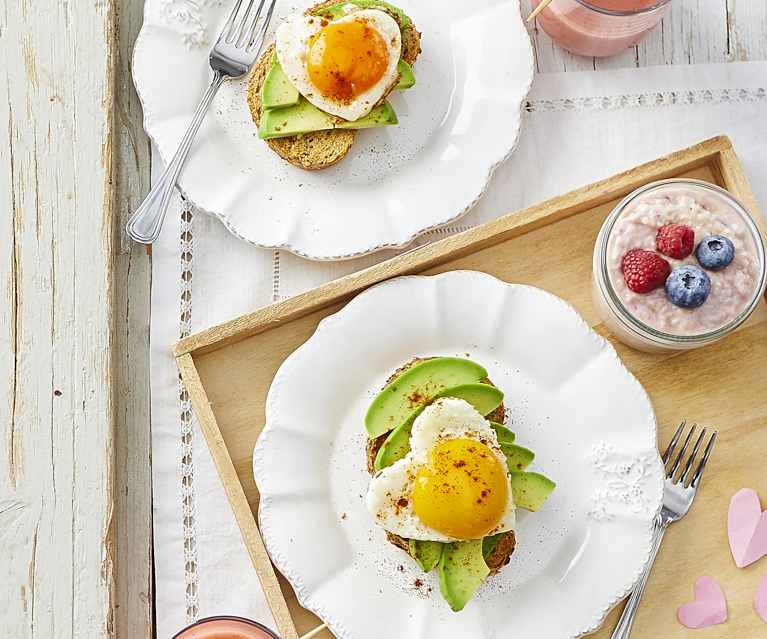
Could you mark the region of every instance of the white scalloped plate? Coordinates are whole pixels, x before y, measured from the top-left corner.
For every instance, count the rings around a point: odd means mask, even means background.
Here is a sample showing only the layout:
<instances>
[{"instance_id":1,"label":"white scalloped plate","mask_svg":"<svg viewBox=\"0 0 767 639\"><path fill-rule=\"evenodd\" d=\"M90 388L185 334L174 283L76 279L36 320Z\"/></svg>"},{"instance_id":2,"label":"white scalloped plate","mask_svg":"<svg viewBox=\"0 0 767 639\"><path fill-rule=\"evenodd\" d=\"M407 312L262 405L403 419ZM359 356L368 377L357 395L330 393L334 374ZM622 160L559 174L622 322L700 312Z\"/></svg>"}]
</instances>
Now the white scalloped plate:
<instances>
[{"instance_id":1,"label":"white scalloped plate","mask_svg":"<svg viewBox=\"0 0 767 639\"><path fill-rule=\"evenodd\" d=\"M649 555L652 522L662 502L663 470L656 446L656 421L649 398L606 340L595 334L566 302L540 289L506 283L483 273L462 271L430 277L406 277L388 281L362 293L338 313L323 320L312 337L282 364L267 397L266 425L254 451L254 473L261 497L259 515L262 534L273 561L293 586L302 605L319 615L340 639L389 639L533 637L540 639L575 637L594 631L635 582ZM370 402L391 372L415 355L466 355L487 368L491 379L505 392L518 441L537 452L533 468L557 481L557 490L538 514L518 512L518 545L509 566L486 582L462 613L452 613L440 595L436 573L424 577L403 552L388 544L364 506L366 488L364 415Z\"/></svg>"},{"instance_id":2,"label":"white scalloped plate","mask_svg":"<svg viewBox=\"0 0 767 639\"><path fill-rule=\"evenodd\" d=\"M401 123L397 126L360 132L351 153L341 163L322 171L303 171L284 162L258 138L246 102L246 80L226 83L217 97L179 182L180 189L195 205L221 219L233 234L257 246L284 249L312 259L346 259L386 248L406 246L420 234L449 223L466 213L482 195L496 166L512 152L518 138L522 107L533 78L533 52L520 13L519 0L473 0L469 2L445 2L441 0L396 0L422 31L422 54L416 63L417 87L390 96ZM133 76L144 108L144 125L166 163L174 153L209 78L208 41L215 37L232 3L224 0L146 0L144 24L135 48ZM273 27L286 15L315 3L311 0L282 1L278 1Z\"/></svg>"}]
</instances>

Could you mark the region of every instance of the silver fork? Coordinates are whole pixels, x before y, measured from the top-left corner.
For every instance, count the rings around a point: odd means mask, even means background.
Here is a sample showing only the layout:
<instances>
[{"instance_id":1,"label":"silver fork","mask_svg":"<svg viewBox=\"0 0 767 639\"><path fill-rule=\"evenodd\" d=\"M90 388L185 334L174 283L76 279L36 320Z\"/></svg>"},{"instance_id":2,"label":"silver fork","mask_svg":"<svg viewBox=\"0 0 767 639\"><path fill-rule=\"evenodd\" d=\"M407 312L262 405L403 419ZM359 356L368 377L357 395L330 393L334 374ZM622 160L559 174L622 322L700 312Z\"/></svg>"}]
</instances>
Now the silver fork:
<instances>
[{"instance_id":1,"label":"silver fork","mask_svg":"<svg viewBox=\"0 0 767 639\"><path fill-rule=\"evenodd\" d=\"M639 604L662 540L669 525L685 516L692 505L701 477L714 445L717 435L715 430L708 441L702 457L689 481L688 477L707 432L706 428L702 429L680 474L683 457L696 430L697 425L693 424L686 436L682 446L670 467L669 463L686 426L686 422L682 421L662 457L667 474L664 484L663 502L661 510L655 520L653 540L649 560L640 578L631 594L611 639L628 639Z\"/></svg>"},{"instance_id":2,"label":"silver fork","mask_svg":"<svg viewBox=\"0 0 767 639\"><path fill-rule=\"evenodd\" d=\"M162 176L126 225L126 231L135 241L150 245L159 236L172 193L195 138L214 97L225 80L241 77L247 73L256 60L263 45L264 39L275 8L276 0L252 0L247 0L247 6L242 10L243 0L237 0L230 15L209 56L210 65L213 71L212 81L199 104L175 155Z\"/></svg>"}]
</instances>

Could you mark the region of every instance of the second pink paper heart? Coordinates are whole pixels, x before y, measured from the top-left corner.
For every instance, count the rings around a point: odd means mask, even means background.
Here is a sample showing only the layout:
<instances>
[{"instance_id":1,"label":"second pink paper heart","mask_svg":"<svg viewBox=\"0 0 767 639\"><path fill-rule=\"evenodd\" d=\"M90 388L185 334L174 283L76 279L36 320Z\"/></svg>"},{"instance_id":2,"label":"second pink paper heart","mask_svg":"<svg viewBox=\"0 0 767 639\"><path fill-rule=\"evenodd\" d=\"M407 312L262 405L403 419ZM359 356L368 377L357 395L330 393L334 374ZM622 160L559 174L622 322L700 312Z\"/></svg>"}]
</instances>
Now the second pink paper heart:
<instances>
[{"instance_id":1,"label":"second pink paper heart","mask_svg":"<svg viewBox=\"0 0 767 639\"><path fill-rule=\"evenodd\" d=\"M731 551L737 567L743 567L748 566L767 554L767 511L762 512L758 494L754 490L744 488L737 492L731 499L728 515L728 534Z\"/></svg>"},{"instance_id":2,"label":"second pink paper heart","mask_svg":"<svg viewBox=\"0 0 767 639\"><path fill-rule=\"evenodd\" d=\"M694 587L695 600L678 607L677 616L680 622L688 628L695 629L704 628L712 625L724 623L727 618L727 607L724 593L716 580L707 576L701 576L696 581Z\"/></svg>"}]
</instances>

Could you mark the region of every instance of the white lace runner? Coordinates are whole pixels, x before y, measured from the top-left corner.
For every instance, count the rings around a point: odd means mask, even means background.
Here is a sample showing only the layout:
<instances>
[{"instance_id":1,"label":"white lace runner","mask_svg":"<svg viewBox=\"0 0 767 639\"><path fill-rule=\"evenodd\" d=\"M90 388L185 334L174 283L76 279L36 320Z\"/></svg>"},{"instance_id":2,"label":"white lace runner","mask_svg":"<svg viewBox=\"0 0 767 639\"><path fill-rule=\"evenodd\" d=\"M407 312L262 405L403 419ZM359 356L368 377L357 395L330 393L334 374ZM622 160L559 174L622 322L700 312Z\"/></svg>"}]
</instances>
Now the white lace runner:
<instances>
[{"instance_id":1,"label":"white lace runner","mask_svg":"<svg viewBox=\"0 0 767 639\"><path fill-rule=\"evenodd\" d=\"M672 90L642 93L574 98L531 100L526 104L526 110L531 113L546 111L573 111L577 112L617 110L634 108L708 104L713 105L763 102L767 100L767 90L763 87L752 88L722 89Z\"/></svg>"},{"instance_id":2,"label":"white lace runner","mask_svg":"<svg viewBox=\"0 0 767 639\"><path fill-rule=\"evenodd\" d=\"M180 490L182 505L185 593L187 622L191 623L197 620L199 610L197 580L197 539L195 523L194 456L193 442L196 420L189 395L179 375L178 385L181 450L180 469ZM180 227L180 256L179 339L189 336L191 332L192 310L192 291L194 240L192 230L194 215L193 207L187 200L181 200L179 209Z\"/></svg>"},{"instance_id":3,"label":"white lace runner","mask_svg":"<svg viewBox=\"0 0 767 639\"><path fill-rule=\"evenodd\" d=\"M214 614L240 614L274 625L216 473L168 351L180 337L391 257L392 252L336 264L308 262L284 252L255 249L231 237L216 220L195 212L179 200L154 251L152 337L154 519L158 637L168 637L190 620ZM528 105L519 146L511 160L499 168L483 200L458 224L426 234L416 244L425 243L559 194L718 134L730 135L763 207L767 206L767 144L767 117L767 62L683 67L665 67L620 71L538 75ZM591 516L596 519L613 517L617 509L646 508L641 489L641 460L612 460L608 446L593 453L592 463L605 480L605 490L593 496ZM211 37L200 18L199 6L214 4L219 0L166 0L165 10L188 46L205 46Z\"/></svg>"}]
</instances>

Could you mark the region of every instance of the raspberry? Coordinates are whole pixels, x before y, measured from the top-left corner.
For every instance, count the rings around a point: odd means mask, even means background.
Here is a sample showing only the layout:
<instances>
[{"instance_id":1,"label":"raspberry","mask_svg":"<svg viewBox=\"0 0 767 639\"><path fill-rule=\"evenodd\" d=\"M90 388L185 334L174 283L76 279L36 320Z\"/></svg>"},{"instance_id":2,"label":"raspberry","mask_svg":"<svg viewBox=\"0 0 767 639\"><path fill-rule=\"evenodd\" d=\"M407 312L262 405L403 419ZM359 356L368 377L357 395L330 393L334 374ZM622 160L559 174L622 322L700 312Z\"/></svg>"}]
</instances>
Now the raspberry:
<instances>
[{"instance_id":1,"label":"raspberry","mask_svg":"<svg viewBox=\"0 0 767 639\"><path fill-rule=\"evenodd\" d=\"M677 224L670 224L662 227L658 230L656 238L656 249L663 254L676 259L684 259L692 253L695 243L695 234L692 228L685 225Z\"/></svg>"},{"instance_id":2,"label":"raspberry","mask_svg":"<svg viewBox=\"0 0 767 639\"><path fill-rule=\"evenodd\" d=\"M621 268L627 287L637 293L648 293L657 288L663 286L671 271L669 263L664 259L655 253L640 249L632 249L622 258Z\"/></svg>"}]
</instances>

